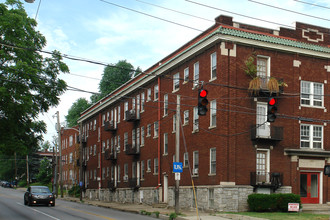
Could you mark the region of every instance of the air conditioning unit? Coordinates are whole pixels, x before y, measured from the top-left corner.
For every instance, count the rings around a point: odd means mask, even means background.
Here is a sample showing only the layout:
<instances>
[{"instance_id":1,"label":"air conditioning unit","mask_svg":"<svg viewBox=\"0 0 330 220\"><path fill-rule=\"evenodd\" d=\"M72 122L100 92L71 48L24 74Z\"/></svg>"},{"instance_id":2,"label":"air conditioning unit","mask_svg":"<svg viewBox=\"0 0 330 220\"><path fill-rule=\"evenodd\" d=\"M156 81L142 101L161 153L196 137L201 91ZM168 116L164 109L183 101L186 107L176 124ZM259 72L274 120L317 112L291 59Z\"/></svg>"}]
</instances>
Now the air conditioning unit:
<instances>
[{"instance_id":1,"label":"air conditioning unit","mask_svg":"<svg viewBox=\"0 0 330 220\"><path fill-rule=\"evenodd\" d=\"M196 169L193 169L193 174L196 175L198 174L198 168L194 168Z\"/></svg>"},{"instance_id":2,"label":"air conditioning unit","mask_svg":"<svg viewBox=\"0 0 330 220\"><path fill-rule=\"evenodd\" d=\"M128 176L126 174L123 178L124 181L127 181L128 180Z\"/></svg>"}]
</instances>

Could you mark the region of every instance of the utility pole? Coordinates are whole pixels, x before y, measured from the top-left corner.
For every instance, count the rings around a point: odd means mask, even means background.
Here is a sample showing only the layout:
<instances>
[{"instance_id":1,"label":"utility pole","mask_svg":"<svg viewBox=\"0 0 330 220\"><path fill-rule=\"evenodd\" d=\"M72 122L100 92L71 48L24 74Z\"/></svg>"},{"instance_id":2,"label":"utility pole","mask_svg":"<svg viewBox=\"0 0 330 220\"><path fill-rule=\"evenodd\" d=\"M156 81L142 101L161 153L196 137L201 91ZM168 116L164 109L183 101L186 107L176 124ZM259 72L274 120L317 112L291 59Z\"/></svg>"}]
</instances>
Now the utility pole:
<instances>
[{"instance_id":1,"label":"utility pole","mask_svg":"<svg viewBox=\"0 0 330 220\"><path fill-rule=\"evenodd\" d=\"M78 165L80 165L79 176L80 194L80 201L82 201L83 187L83 171L82 167L83 163L83 142L82 144L83 139L82 134L83 136L82 131L82 123L80 123L79 128L79 146L80 152L79 150L80 155L79 158L80 156L79 160L80 164Z\"/></svg>"},{"instance_id":2,"label":"utility pole","mask_svg":"<svg viewBox=\"0 0 330 220\"><path fill-rule=\"evenodd\" d=\"M58 163L59 165L59 176L60 186L61 194L61 198L63 198L63 188L62 171L62 159L61 142L61 129L60 120L59 111L57 111L57 123L58 139L59 154L59 158L60 158Z\"/></svg>"},{"instance_id":3,"label":"utility pole","mask_svg":"<svg viewBox=\"0 0 330 220\"><path fill-rule=\"evenodd\" d=\"M17 179L17 155L15 150L14 154L15 166L15 175L14 180L16 184L17 182L16 183Z\"/></svg>"},{"instance_id":4,"label":"utility pole","mask_svg":"<svg viewBox=\"0 0 330 220\"><path fill-rule=\"evenodd\" d=\"M27 180L27 184L29 187L29 172L28 159L28 155L26 155L26 164L27 174L26 172L27 176L26 174Z\"/></svg>"},{"instance_id":5,"label":"utility pole","mask_svg":"<svg viewBox=\"0 0 330 220\"><path fill-rule=\"evenodd\" d=\"M180 146L180 97L181 96L177 95L177 99L176 118L176 125L175 146L175 162L179 162L180 156L179 158ZM175 185L175 213L179 214L179 179L177 179Z\"/></svg>"}]
</instances>

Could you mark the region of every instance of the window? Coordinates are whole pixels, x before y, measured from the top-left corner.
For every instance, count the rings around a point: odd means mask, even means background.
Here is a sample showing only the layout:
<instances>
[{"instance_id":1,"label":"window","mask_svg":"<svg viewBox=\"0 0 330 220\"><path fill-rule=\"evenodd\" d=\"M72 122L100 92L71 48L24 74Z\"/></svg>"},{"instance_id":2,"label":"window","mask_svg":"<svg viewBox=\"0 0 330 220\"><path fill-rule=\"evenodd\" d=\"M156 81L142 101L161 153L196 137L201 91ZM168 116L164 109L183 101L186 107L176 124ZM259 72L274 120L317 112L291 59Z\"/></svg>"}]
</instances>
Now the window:
<instances>
[{"instance_id":1,"label":"window","mask_svg":"<svg viewBox=\"0 0 330 220\"><path fill-rule=\"evenodd\" d=\"M270 58L268 57L262 56L258 56L257 59L257 75L260 79L261 84L261 88L267 88L267 84L270 76Z\"/></svg>"},{"instance_id":2,"label":"window","mask_svg":"<svg viewBox=\"0 0 330 220\"><path fill-rule=\"evenodd\" d=\"M151 124L148 124L147 127L147 137L151 136Z\"/></svg>"},{"instance_id":3,"label":"window","mask_svg":"<svg viewBox=\"0 0 330 220\"><path fill-rule=\"evenodd\" d=\"M96 149L97 151L96 145L95 143L94 148L94 152L93 154L95 157L96 153Z\"/></svg>"},{"instance_id":4,"label":"window","mask_svg":"<svg viewBox=\"0 0 330 220\"><path fill-rule=\"evenodd\" d=\"M121 117L121 108L122 107L118 106L118 112L117 110L118 114L118 119L117 123L120 123Z\"/></svg>"},{"instance_id":5,"label":"window","mask_svg":"<svg viewBox=\"0 0 330 220\"><path fill-rule=\"evenodd\" d=\"M187 83L189 80L189 68L188 67L184 69L184 82L182 83Z\"/></svg>"},{"instance_id":6,"label":"window","mask_svg":"<svg viewBox=\"0 0 330 220\"><path fill-rule=\"evenodd\" d=\"M136 101L135 97L133 98L132 99L132 109L135 109L136 105Z\"/></svg>"},{"instance_id":7,"label":"window","mask_svg":"<svg viewBox=\"0 0 330 220\"><path fill-rule=\"evenodd\" d=\"M198 107L194 107L194 111L193 124L193 130L194 132L198 131L199 127L199 118L198 111Z\"/></svg>"},{"instance_id":8,"label":"window","mask_svg":"<svg viewBox=\"0 0 330 220\"><path fill-rule=\"evenodd\" d=\"M216 127L216 115L217 111L216 106L216 100L214 100L210 102L210 127Z\"/></svg>"},{"instance_id":9,"label":"window","mask_svg":"<svg viewBox=\"0 0 330 220\"><path fill-rule=\"evenodd\" d=\"M102 171L102 179L105 179L105 168L103 166Z\"/></svg>"},{"instance_id":10,"label":"window","mask_svg":"<svg viewBox=\"0 0 330 220\"><path fill-rule=\"evenodd\" d=\"M69 137L69 146L71 147L73 144L73 136L71 134Z\"/></svg>"},{"instance_id":11,"label":"window","mask_svg":"<svg viewBox=\"0 0 330 220\"><path fill-rule=\"evenodd\" d=\"M168 115L168 94L165 94L164 97L164 116Z\"/></svg>"},{"instance_id":12,"label":"window","mask_svg":"<svg viewBox=\"0 0 330 220\"><path fill-rule=\"evenodd\" d=\"M158 85L155 85L154 88L154 100L158 100L158 96L159 94L158 93L159 89Z\"/></svg>"},{"instance_id":13,"label":"window","mask_svg":"<svg viewBox=\"0 0 330 220\"><path fill-rule=\"evenodd\" d=\"M176 132L176 114L174 114L173 117L173 132Z\"/></svg>"},{"instance_id":14,"label":"window","mask_svg":"<svg viewBox=\"0 0 330 220\"><path fill-rule=\"evenodd\" d=\"M211 148L210 151L210 174L216 174L216 148Z\"/></svg>"},{"instance_id":15,"label":"window","mask_svg":"<svg viewBox=\"0 0 330 220\"><path fill-rule=\"evenodd\" d=\"M179 73L175 73L177 74L174 74L173 79L173 91L175 91L179 90L179 81L180 83L179 79L180 81L179 77Z\"/></svg>"},{"instance_id":16,"label":"window","mask_svg":"<svg viewBox=\"0 0 330 220\"><path fill-rule=\"evenodd\" d=\"M143 93L145 92L141 93L141 112L145 111L144 110L145 102L145 93Z\"/></svg>"},{"instance_id":17,"label":"window","mask_svg":"<svg viewBox=\"0 0 330 220\"><path fill-rule=\"evenodd\" d=\"M120 182L120 175L121 171L120 166L119 164L117 167L117 170L118 182Z\"/></svg>"},{"instance_id":18,"label":"window","mask_svg":"<svg viewBox=\"0 0 330 220\"><path fill-rule=\"evenodd\" d=\"M106 149L109 149L110 143L109 139L107 139Z\"/></svg>"},{"instance_id":19,"label":"window","mask_svg":"<svg viewBox=\"0 0 330 220\"><path fill-rule=\"evenodd\" d=\"M128 165L126 162L124 165L124 181L127 181L128 179Z\"/></svg>"},{"instance_id":20,"label":"window","mask_svg":"<svg viewBox=\"0 0 330 220\"><path fill-rule=\"evenodd\" d=\"M102 141L102 153L106 152L105 151L106 144L105 141Z\"/></svg>"},{"instance_id":21,"label":"window","mask_svg":"<svg viewBox=\"0 0 330 220\"><path fill-rule=\"evenodd\" d=\"M104 126L105 118L106 117L104 113L102 116L102 126Z\"/></svg>"},{"instance_id":22,"label":"window","mask_svg":"<svg viewBox=\"0 0 330 220\"><path fill-rule=\"evenodd\" d=\"M147 172L151 172L151 159L148 159L147 162Z\"/></svg>"},{"instance_id":23,"label":"window","mask_svg":"<svg viewBox=\"0 0 330 220\"><path fill-rule=\"evenodd\" d=\"M73 163L73 153L70 153L69 156L69 163Z\"/></svg>"},{"instance_id":24,"label":"window","mask_svg":"<svg viewBox=\"0 0 330 220\"><path fill-rule=\"evenodd\" d=\"M301 148L321 149L323 148L323 126L315 125L310 125L304 124L300 126L300 136Z\"/></svg>"},{"instance_id":25,"label":"window","mask_svg":"<svg viewBox=\"0 0 330 220\"><path fill-rule=\"evenodd\" d=\"M141 161L141 179L144 179L145 170L145 166L144 161Z\"/></svg>"},{"instance_id":26,"label":"window","mask_svg":"<svg viewBox=\"0 0 330 220\"><path fill-rule=\"evenodd\" d=\"M216 68L217 62L216 57L217 59L216 53L212 53L211 56L211 80L214 79L216 79Z\"/></svg>"},{"instance_id":27,"label":"window","mask_svg":"<svg viewBox=\"0 0 330 220\"><path fill-rule=\"evenodd\" d=\"M154 137L158 137L158 121L157 121L155 122L154 123Z\"/></svg>"},{"instance_id":28,"label":"window","mask_svg":"<svg viewBox=\"0 0 330 220\"><path fill-rule=\"evenodd\" d=\"M257 151L256 158L256 181L257 183L264 182L269 182L269 177L267 174L269 171L269 150L262 150L258 149Z\"/></svg>"},{"instance_id":29,"label":"window","mask_svg":"<svg viewBox=\"0 0 330 220\"><path fill-rule=\"evenodd\" d=\"M136 162L132 162L132 178L136 178L137 170L137 163Z\"/></svg>"},{"instance_id":30,"label":"window","mask_svg":"<svg viewBox=\"0 0 330 220\"><path fill-rule=\"evenodd\" d=\"M132 129L132 148L135 148L136 141L135 143L136 139L136 133L135 129Z\"/></svg>"},{"instance_id":31,"label":"window","mask_svg":"<svg viewBox=\"0 0 330 220\"><path fill-rule=\"evenodd\" d=\"M124 135L124 150L125 152L128 144L128 132L125 132Z\"/></svg>"},{"instance_id":32,"label":"window","mask_svg":"<svg viewBox=\"0 0 330 220\"><path fill-rule=\"evenodd\" d=\"M168 133L164 133L164 155L167 155L168 153Z\"/></svg>"},{"instance_id":33,"label":"window","mask_svg":"<svg viewBox=\"0 0 330 220\"><path fill-rule=\"evenodd\" d=\"M136 128L136 141L137 147L140 147L140 128Z\"/></svg>"},{"instance_id":34,"label":"window","mask_svg":"<svg viewBox=\"0 0 330 220\"><path fill-rule=\"evenodd\" d=\"M117 142L117 146L118 144L117 149L118 154L120 151L120 145L121 147L120 143L121 139L120 140L120 135L118 135L117 140L118 138Z\"/></svg>"},{"instance_id":35,"label":"window","mask_svg":"<svg viewBox=\"0 0 330 220\"><path fill-rule=\"evenodd\" d=\"M110 171L109 167L107 167L106 170L106 177L109 177Z\"/></svg>"},{"instance_id":36,"label":"window","mask_svg":"<svg viewBox=\"0 0 330 220\"><path fill-rule=\"evenodd\" d=\"M143 147L145 142L144 139L144 126L142 126L141 129L141 144Z\"/></svg>"},{"instance_id":37,"label":"window","mask_svg":"<svg viewBox=\"0 0 330 220\"><path fill-rule=\"evenodd\" d=\"M128 102L125 102L124 105L124 121L126 118L126 113L128 110Z\"/></svg>"},{"instance_id":38,"label":"window","mask_svg":"<svg viewBox=\"0 0 330 220\"><path fill-rule=\"evenodd\" d=\"M208 195L210 196L208 196L209 200L209 209L214 209L215 208L214 203L214 188L209 188L208 192L209 191Z\"/></svg>"},{"instance_id":39,"label":"window","mask_svg":"<svg viewBox=\"0 0 330 220\"><path fill-rule=\"evenodd\" d=\"M188 167L188 152L185 152L183 156L183 167Z\"/></svg>"},{"instance_id":40,"label":"window","mask_svg":"<svg viewBox=\"0 0 330 220\"><path fill-rule=\"evenodd\" d=\"M184 113L184 125L187 125L189 122L189 110L185 110Z\"/></svg>"},{"instance_id":41,"label":"window","mask_svg":"<svg viewBox=\"0 0 330 220\"><path fill-rule=\"evenodd\" d=\"M114 181L114 166L111 166L111 171L110 176L111 174L111 180Z\"/></svg>"},{"instance_id":42,"label":"window","mask_svg":"<svg viewBox=\"0 0 330 220\"><path fill-rule=\"evenodd\" d=\"M154 158L154 174L158 174L158 158Z\"/></svg>"},{"instance_id":43,"label":"window","mask_svg":"<svg viewBox=\"0 0 330 220\"><path fill-rule=\"evenodd\" d=\"M97 175L96 168L94 171L94 180L96 180Z\"/></svg>"},{"instance_id":44,"label":"window","mask_svg":"<svg viewBox=\"0 0 330 220\"><path fill-rule=\"evenodd\" d=\"M138 94L136 98L137 101L136 106L136 110L137 118L140 118L140 108L141 104L140 99L140 95Z\"/></svg>"},{"instance_id":45,"label":"window","mask_svg":"<svg viewBox=\"0 0 330 220\"><path fill-rule=\"evenodd\" d=\"M319 83L303 81L301 81L301 105L307 106L318 107L323 107L323 97L324 93L323 84Z\"/></svg>"},{"instance_id":46,"label":"window","mask_svg":"<svg viewBox=\"0 0 330 220\"><path fill-rule=\"evenodd\" d=\"M150 101L151 99L151 88L148 88L147 93L147 101Z\"/></svg>"},{"instance_id":47,"label":"window","mask_svg":"<svg viewBox=\"0 0 330 220\"><path fill-rule=\"evenodd\" d=\"M194 151L193 154L193 169L192 171L193 175L198 175L199 161L199 155L198 151Z\"/></svg>"},{"instance_id":48,"label":"window","mask_svg":"<svg viewBox=\"0 0 330 220\"><path fill-rule=\"evenodd\" d=\"M256 125L256 134L257 136L268 137L270 136L270 123L267 122L267 103L264 103L258 102L257 105Z\"/></svg>"},{"instance_id":49,"label":"window","mask_svg":"<svg viewBox=\"0 0 330 220\"><path fill-rule=\"evenodd\" d=\"M193 84L193 88L197 87L199 84L199 62L196 62L194 65L194 76L193 80L194 80Z\"/></svg>"}]
</instances>

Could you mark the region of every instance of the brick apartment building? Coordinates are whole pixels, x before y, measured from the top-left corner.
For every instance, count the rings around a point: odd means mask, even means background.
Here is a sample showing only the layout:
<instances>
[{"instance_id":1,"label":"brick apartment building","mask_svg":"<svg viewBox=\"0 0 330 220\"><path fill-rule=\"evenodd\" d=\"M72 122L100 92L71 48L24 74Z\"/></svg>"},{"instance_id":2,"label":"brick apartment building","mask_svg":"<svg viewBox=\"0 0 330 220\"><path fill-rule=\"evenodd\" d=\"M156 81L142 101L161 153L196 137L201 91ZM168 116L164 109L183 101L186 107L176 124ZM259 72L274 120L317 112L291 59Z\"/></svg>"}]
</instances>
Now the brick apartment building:
<instances>
[{"instance_id":1,"label":"brick apartment building","mask_svg":"<svg viewBox=\"0 0 330 220\"><path fill-rule=\"evenodd\" d=\"M78 130L78 126L70 128L62 128L61 131L61 149L62 177L62 182L65 189L69 189L73 186L75 185L79 185L79 170L80 166L79 161L79 152L80 146L78 140L79 134Z\"/></svg>"},{"instance_id":2,"label":"brick apartment building","mask_svg":"<svg viewBox=\"0 0 330 220\"><path fill-rule=\"evenodd\" d=\"M252 193L291 193L300 194L303 203L326 203L330 201L330 183L327 176L323 175L323 166L330 163L330 144L328 123L329 95L328 76L330 72L330 29L297 22L294 29L282 28L275 30L234 22L231 17L220 16L215 19L214 25L175 51L104 98L82 113L78 121L80 125L83 155L82 161L85 196L94 199L122 202L166 203L174 207L174 191L175 181L172 164L175 160L176 133L179 132L179 161L184 164L180 182L180 208L194 207L194 199L192 191L192 180L196 188L197 203L200 208L222 211L241 211L247 209L247 196ZM208 111L206 116L198 116L197 110L198 89L202 87L208 90ZM275 122L267 122L267 103L270 96L276 97L278 110ZM271 81L275 83L275 88L269 86ZM180 126L179 131L176 126L177 119ZM247 65L251 71L246 74ZM178 110L180 118L175 117Z\"/></svg>"}]
</instances>

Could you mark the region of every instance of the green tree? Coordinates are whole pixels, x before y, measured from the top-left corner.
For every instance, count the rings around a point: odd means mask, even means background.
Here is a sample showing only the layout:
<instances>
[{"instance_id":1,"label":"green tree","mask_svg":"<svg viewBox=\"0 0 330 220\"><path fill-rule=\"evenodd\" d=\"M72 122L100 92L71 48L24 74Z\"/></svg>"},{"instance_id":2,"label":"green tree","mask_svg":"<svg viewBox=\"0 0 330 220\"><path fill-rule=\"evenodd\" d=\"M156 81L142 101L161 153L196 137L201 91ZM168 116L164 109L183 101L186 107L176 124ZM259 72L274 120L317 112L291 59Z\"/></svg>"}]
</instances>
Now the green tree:
<instances>
[{"instance_id":1,"label":"green tree","mask_svg":"<svg viewBox=\"0 0 330 220\"><path fill-rule=\"evenodd\" d=\"M141 72L140 68L134 69L133 65L129 63L125 60L121 60L123 61L118 61L116 64L105 67L103 75L101 80L99 84L99 91L100 95L96 95L96 94L91 96L91 102L94 103L96 102L110 93L131 79L133 75L137 75Z\"/></svg>"},{"instance_id":2,"label":"green tree","mask_svg":"<svg viewBox=\"0 0 330 220\"><path fill-rule=\"evenodd\" d=\"M68 111L68 115L65 116L68 127L72 127L76 125L77 125L77 120L80 116L80 113L87 109L91 104L84 98L80 98L74 102Z\"/></svg>"},{"instance_id":3,"label":"green tree","mask_svg":"<svg viewBox=\"0 0 330 220\"><path fill-rule=\"evenodd\" d=\"M49 57L43 57L41 51L46 44L46 39L39 31L35 30L37 25L35 20L28 17L20 1L16 0L7 0L6 3L0 3L0 90L0 152L11 156L15 151L24 154L28 153L32 147L38 145L38 141L42 140L42 135L46 130L45 123L37 120L38 114L48 111L50 107L55 106L59 104L59 97L66 89L66 83L62 80L57 78L59 74L69 72L67 65L62 62L62 58L59 52L55 51L51 53Z\"/></svg>"},{"instance_id":4,"label":"green tree","mask_svg":"<svg viewBox=\"0 0 330 220\"><path fill-rule=\"evenodd\" d=\"M50 161L46 158L44 158L41 162L39 172L36 177L38 182L42 183L43 184L47 184L51 182L52 176L52 167Z\"/></svg>"}]
</instances>

